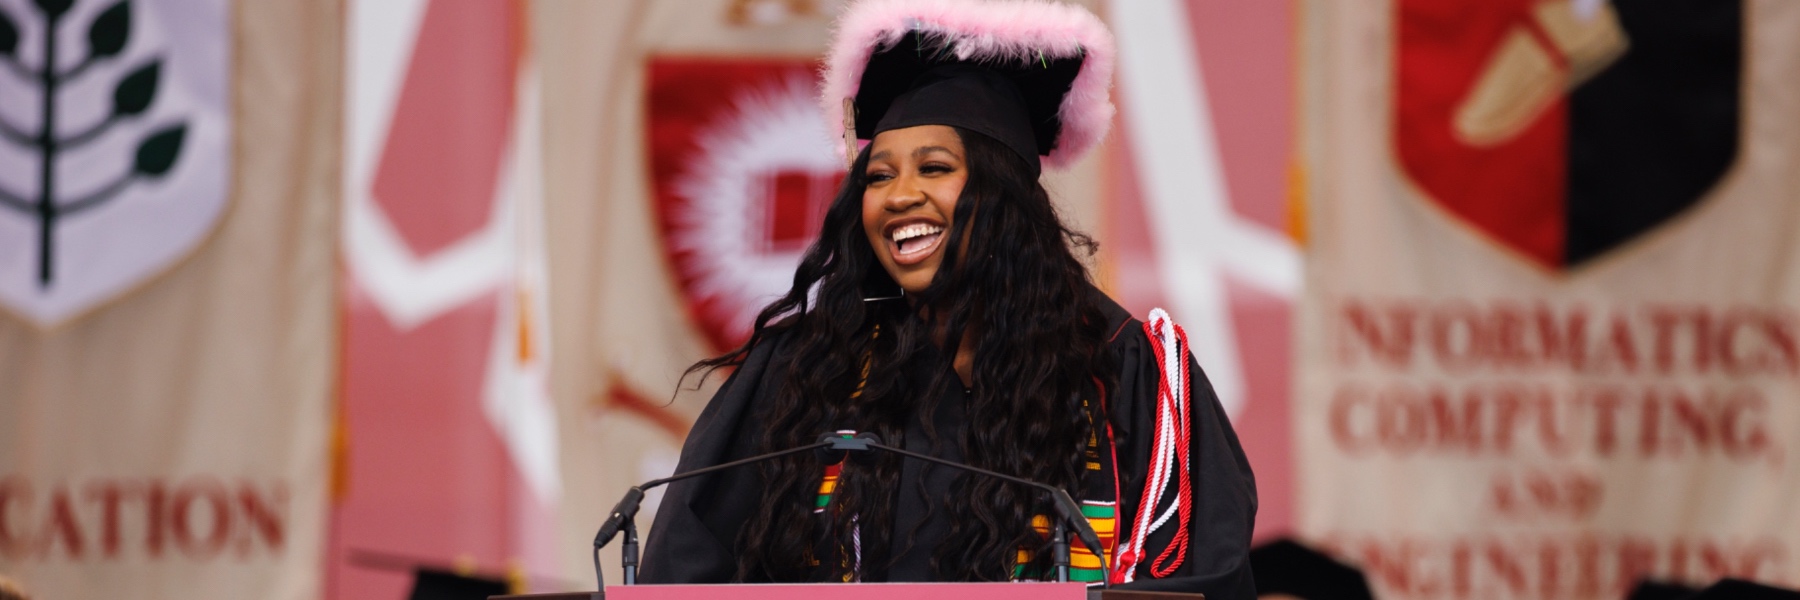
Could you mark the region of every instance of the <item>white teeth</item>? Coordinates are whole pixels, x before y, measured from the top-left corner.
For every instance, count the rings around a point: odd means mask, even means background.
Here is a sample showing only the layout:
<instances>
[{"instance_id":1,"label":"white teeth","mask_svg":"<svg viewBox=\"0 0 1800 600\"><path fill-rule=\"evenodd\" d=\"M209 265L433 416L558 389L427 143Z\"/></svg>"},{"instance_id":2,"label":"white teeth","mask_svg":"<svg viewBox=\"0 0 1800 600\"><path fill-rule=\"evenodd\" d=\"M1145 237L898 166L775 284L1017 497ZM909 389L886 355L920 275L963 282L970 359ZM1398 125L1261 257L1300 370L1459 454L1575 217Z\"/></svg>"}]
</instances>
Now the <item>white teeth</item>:
<instances>
[{"instance_id":1,"label":"white teeth","mask_svg":"<svg viewBox=\"0 0 1800 600\"><path fill-rule=\"evenodd\" d=\"M891 239L896 242L901 242L912 238L939 233L944 229L940 226L921 223L903 226L895 230L891 235Z\"/></svg>"}]
</instances>

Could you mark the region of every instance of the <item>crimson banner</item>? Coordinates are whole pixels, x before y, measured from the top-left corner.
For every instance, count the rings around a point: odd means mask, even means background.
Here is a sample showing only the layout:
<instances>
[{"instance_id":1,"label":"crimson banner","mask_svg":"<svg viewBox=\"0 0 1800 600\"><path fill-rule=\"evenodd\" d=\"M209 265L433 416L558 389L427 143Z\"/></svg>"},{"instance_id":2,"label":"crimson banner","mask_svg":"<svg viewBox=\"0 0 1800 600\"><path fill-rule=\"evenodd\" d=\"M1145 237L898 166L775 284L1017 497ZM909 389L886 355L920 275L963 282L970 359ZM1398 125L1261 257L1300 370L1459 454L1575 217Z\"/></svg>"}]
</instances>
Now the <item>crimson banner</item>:
<instances>
[{"instance_id":1,"label":"crimson banner","mask_svg":"<svg viewBox=\"0 0 1800 600\"><path fill-rule=\"evenodd\" d=\"M349 2L345 140L343 156L342 307L341 454L327 562L327 598L394 598L408 592L415 568L455 569L537 590L563 588L555 553L555 512L562 499L557 418L548 390L549 340L539 147L539 76L528 48L526 7L518 2Z\"/></svg>"}]
</instances>

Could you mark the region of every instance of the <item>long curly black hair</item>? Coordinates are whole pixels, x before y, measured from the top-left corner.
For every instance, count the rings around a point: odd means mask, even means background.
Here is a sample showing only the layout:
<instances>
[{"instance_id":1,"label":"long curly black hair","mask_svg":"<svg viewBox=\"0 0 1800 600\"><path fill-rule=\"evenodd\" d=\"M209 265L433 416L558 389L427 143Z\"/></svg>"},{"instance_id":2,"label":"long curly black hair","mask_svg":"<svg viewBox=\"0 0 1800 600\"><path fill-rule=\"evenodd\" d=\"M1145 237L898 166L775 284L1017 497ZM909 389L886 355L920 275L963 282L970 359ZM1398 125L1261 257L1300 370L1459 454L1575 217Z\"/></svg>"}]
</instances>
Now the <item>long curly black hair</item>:
<instances>
[{"instance_id":1,"label":"long curly black hair","mask_svg":"<svg viewBox=\"0 0 1800 600\"><path fill-rule=\"evenodd\" d=\"M965 460L980 467L1056 485L1080 496L1086 445L1095 423L1083 401L1098 385L1112 388L1115 377L1105 342L1104 317L1089 292L1088 272L1076 254L1093 255L1094 241L1064 225L1032 168L1011 150L985 135L958 128L968 172L946 239L942 264L926 290L905 300L865 302L865 296L899 289L876 260L860 221L869 150L861 151L824 218L821 235L805 254L788 293L762 310L744 347L694 365L689 373L742 364L752 348L768 343L782 344L769 369L780 378L774 397L757 399L763 452L811 443L821 432L847 429L874 432L897 444L912 415L931 415L948 385L960 385L949 364L964 336L973 336L973 366L966 427L954 432L931 431L931 418L922 418L932 444L957 443ZM894 506L900 493L926 494L924 486L900 491L900 461L889 455L845 464L825 515L812 514L823 468L814 456L798 455L764 464L758 515L739 534L739 581L843 580L855 570L851 537L860 523L861 547L880 557L896 538L911 546L912 531L895 531ZM1029 572L1044 573L1049 554L1046 540L1029 526L1033 515L1055 514L1043 494L992 479L958 476L948 497L924 498L930 510L953 516L948 535L932 550L931 569L941 581L987 581L1013 578L1020 548L1034 551Z\"/></svg>"}]
</instances>

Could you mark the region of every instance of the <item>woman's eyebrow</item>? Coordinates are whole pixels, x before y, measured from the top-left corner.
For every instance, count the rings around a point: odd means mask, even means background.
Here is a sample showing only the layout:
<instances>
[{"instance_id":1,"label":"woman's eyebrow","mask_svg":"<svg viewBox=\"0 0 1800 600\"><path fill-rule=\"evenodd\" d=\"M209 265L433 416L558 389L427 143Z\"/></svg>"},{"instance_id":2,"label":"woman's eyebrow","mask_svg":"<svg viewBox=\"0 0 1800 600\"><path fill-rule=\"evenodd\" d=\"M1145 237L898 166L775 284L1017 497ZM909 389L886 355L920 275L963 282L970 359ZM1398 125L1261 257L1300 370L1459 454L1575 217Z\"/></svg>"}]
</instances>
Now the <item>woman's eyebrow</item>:
<instances>
[{"instance_id":1,"label":"woman's eyebrow","mask_svg":"<svg viewBox=\"0 0 1800 600\"><path fill-rule=\"evenodd\" d=\"M960 158L957 154L948 148L943 146L924 146L916 149L912 152L914 160L920 160L925 156L933 152L942 152Z\"/></svg>"}]
</instances>

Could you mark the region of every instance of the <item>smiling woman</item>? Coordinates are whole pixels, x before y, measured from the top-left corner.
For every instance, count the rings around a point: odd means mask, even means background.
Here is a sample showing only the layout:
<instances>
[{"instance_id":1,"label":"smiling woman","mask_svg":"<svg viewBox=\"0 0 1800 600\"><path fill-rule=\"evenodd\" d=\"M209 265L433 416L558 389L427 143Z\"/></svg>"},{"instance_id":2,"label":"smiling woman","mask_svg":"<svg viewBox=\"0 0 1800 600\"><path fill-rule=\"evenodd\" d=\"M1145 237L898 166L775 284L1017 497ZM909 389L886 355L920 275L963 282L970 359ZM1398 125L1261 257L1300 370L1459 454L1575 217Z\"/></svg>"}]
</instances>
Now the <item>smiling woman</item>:
<instances>
[{"instance_id":1,"label":"smiling woman","mask_svg":"<svg viewBox=\"0 0 1800 600\"><path fill-rule=\"evenodd\" d=\"M1055 486L1080 499L1101 547L1074 544L1071 579L1238 598L1254 596L1246 557L1256 502L1253 479L1234 432L1178 330L1163 317L1137 322L1093 286L1078 255L1093 252L1092 240L1065 227L1038 178L1043 164L1065 164L1100 138L1109 119L1110 38L1094 16L1077 8L1037 3L864 2L846 13L826 78L825 107L851 105L857 118L846 133L865 141L786 295L761 311L746 345L689 371L736 368L688 436L678 472L814 442L822 432L871 431L891 445ZM1049 578L1051 551L1043 524L1054 507L1037 491L886 455L826 466L810 455L794 455L751 470L728 471L671 484L649 538L640 579L646 582L803 581L999 581Z\"/></svg>"},{"instance_id":2,"label":"smiling woman","mask_svg":"<svg viewBox=\"0 0 1800 600\"><path fill-rule=\"evenodd\" d=\"M915 294L923 292L933 279L942 261L943 253L939 251L944 232L951 224L957 201L968 178L963 142L956 131L945 125L924 125L881 132L873 141L865 176L867 183L862 199L862 226L874 253L888 274L902 289Z\"/></svg>"}]
</instances>

